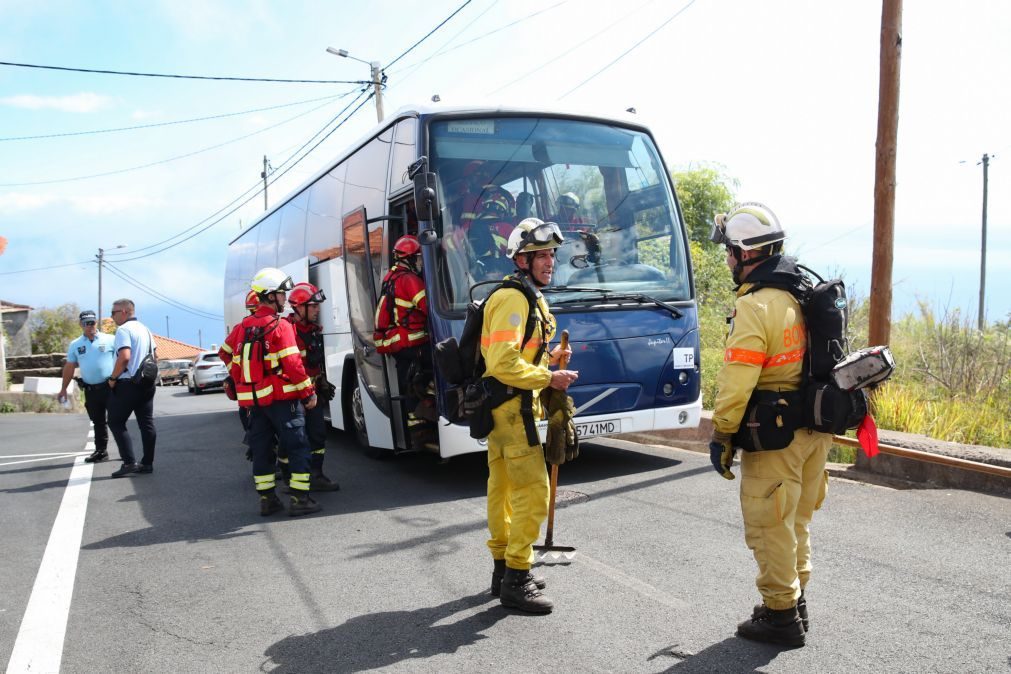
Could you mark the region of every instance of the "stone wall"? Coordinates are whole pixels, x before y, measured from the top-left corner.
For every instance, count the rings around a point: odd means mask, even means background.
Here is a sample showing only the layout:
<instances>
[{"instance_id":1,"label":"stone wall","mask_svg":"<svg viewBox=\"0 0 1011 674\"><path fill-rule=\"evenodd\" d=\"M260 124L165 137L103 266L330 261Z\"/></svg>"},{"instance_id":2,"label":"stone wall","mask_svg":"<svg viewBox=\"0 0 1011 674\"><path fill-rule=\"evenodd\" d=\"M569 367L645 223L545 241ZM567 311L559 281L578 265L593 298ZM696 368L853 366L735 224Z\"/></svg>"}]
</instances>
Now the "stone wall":
<instances>
[{"instance_id":1,"label":"stone wall","mask_svg":"<svg viewBox=\"0 0 1011 674\"><path fill-rule=\"evenodd\" d=\"M54 353L52 354L42 354L8 357L6 361L7 371L13 384L23 383L25 377L35 376L42 377L60 377L66 357L66 353Z\"/></svg>"}]
</instances>

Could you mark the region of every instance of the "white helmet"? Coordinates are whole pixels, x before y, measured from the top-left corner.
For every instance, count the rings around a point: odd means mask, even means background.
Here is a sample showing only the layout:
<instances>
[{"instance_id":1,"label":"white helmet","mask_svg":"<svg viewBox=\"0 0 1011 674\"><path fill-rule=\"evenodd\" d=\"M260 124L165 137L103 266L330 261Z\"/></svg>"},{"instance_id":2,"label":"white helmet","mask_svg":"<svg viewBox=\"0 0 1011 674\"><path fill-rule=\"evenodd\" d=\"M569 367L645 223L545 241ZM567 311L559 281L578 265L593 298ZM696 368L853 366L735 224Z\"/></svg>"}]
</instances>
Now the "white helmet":
<instances>
[{"instance_id":1,"label":"white helmet","mask_svg":"<svg viewBox=\"0 0 1011 674\"><path fill-rule=\"evenodd\" d=\"M736 205L729 214L717 214L714 219L714 225L709 239L715 243L734 247L744 250L754 250L785 240L786 235L774 213L766 206L756 201Z\"/></svg>"},{"instance_id":2,"label":"white helmet","mask_svg":"<svg viewBox=\"0 0 1011 674\"><path fill-rule=\"evenodd\" d=\"M563 236L557 224L553 222L545 222L537 218L530 217L520 221L509 235L506 256L513 260L517 254L557 248L563 243Z\"/></svg>"},{"instance_id":3,"label":"white helmet","mask_svg":"<svg viewBox=\"0 0 1011 674\"><path fill-rule=\"evenodd\" d=\"M286 292L292 289L293 285L290 276L280 270L275 268L268 267L262 269L256 273L250 284L250 288L259 295L263 295L275 292Z\"/></svg>"}]
</instances>

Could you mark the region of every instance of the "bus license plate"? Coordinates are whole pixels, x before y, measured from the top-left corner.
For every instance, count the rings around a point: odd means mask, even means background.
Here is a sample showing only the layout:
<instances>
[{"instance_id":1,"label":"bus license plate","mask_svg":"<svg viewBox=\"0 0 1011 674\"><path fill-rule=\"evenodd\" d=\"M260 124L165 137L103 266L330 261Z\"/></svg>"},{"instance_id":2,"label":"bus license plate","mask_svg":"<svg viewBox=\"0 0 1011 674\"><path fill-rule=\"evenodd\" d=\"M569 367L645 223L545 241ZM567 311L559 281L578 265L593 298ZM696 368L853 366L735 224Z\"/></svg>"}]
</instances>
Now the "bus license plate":
<instances>
[{"instance_id":1,"label":"bus license plate","mask_svg":"<svg viewBox=\"0 0 1011 674\"><path fill-rule=\"evenodd\" d=\"M591 437L615 434L621 432L621 424L620 419L610 419L584 423L576 423L576 428L577 436L582 439Z\"/></svg>"}]
</instances>

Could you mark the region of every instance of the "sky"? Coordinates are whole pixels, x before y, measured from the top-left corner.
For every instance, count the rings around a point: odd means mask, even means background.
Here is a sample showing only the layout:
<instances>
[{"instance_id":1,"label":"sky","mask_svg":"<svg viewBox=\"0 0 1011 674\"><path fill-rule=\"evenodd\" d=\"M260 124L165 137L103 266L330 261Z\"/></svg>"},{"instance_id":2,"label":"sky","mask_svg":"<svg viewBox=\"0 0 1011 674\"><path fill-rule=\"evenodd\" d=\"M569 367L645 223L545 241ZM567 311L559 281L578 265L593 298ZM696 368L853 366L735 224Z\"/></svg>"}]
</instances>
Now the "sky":
<instances>
[{"instance_id":1,"label":"sky","mask_svg":"<svg viewBox=\"0 0 1011 674\"><path fill-rule=\"evenodd\" d=\"M471 0L450 21L394 63L395 59L462 5L464 0L303 2L165 0L140 3L0 0L0 61L75 68L209 76L357 81L370 78L368 64L328 54L328 46L385 66L385 113L439 96L446 105L477 103L562 107L619 115L629 106L652 131L671 170L713 165L737 181L737 198L764 202L775 212L789 235L788 250L816 269L843 275L853 295L867 296L870 285L881 3L862 0L846 3L728 0ZM135 299L139 317L157 333L207 348L223 339L222 281L227 243L263 211L263 194L256 195L264 158L288 171L267 189L269 204L296 188L377 123L370 101L299 162L295 153L359 94L355 84L271 83L137 77L0 66L0 234L10 241L0 260L0 299L39 308L70 303L94 309L98 300L98 248L108 255L102 282L103 316L119 296ZM978 0L962 3L923 0L905 3L903 15L893 282L893 317L926 304L936 312L956 311L975 320L979 293L983 154L990 154L985 318L1007 321L1011 310L1011 137L1011 2ZM151 246L187 231L195 236L161 253ZM209 227L243 193L252 200ZM98 134L80 132L146 126Z\"/></svg>"}]
</instances>

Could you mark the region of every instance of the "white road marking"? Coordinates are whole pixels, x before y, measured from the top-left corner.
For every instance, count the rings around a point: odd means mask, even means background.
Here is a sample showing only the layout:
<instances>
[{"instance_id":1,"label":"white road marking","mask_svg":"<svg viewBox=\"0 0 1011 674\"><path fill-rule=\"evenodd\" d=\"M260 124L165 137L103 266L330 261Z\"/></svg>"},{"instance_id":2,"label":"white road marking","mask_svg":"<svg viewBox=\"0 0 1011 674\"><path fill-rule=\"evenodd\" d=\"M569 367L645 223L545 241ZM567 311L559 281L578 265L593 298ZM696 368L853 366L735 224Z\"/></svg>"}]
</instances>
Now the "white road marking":
<instances>
[{"instance_id":1,"label":"white road marking","mask_svg":"<svg viewBox=\"0 0 1011 674\"><path fill-rule=\"evenodd\" d=\"M41 456L36 458L0 463L0 467L20 464L53 460L85 456L91 453L89 452L77 452L59 455Z\"/></svg>"},{"instance_id":2,"label":"white road marking","mask_svg":"<svg viewBox=\"0 0 1011 674\"><path fill-rule=\"evenodd\" d=\"M78 456L71 471L65 492L52 529L7 668L7 674L30 672L59 672L84 525L94 464L84 463L84 456Z\"/></svg>"}]
</instances>

